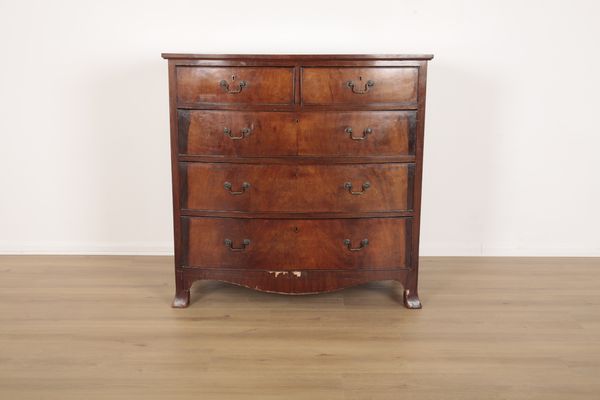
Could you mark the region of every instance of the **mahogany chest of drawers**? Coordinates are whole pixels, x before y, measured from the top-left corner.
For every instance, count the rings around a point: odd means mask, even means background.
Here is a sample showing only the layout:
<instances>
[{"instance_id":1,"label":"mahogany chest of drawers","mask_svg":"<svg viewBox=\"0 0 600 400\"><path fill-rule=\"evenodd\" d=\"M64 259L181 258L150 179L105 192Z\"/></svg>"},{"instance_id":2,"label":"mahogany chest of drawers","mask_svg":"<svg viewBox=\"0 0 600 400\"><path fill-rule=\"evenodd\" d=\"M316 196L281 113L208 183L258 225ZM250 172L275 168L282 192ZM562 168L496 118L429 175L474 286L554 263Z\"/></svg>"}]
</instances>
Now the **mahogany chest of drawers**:
<instances>
[{"instance_id":1,"label":"mahogany chest of drawers","mask_svg":"<svg viewBox=\"0 0 600 400\"><path fill-rule=\"evenodd\" d=\"M417 290L421 186L427 62L432 55L225 55L162 54L169 63L169 78L176 290L173 307L186 307L190 300L190 287L195 280L220 280L264 291L291 294L305 294L331 291L375 280L396 280L403 285L404 303L408 308L421 308Z\"/></svg>"}]
</instances>

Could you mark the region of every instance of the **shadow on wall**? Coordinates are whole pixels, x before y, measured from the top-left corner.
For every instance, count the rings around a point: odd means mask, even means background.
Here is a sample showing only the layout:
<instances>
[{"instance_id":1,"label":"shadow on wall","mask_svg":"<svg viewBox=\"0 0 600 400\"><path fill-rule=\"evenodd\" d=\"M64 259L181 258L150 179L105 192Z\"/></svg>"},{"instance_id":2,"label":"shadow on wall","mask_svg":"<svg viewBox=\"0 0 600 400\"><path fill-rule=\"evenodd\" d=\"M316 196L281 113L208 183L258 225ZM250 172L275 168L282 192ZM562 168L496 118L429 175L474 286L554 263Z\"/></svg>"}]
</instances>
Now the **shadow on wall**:
<instances>
[{"instance_id":1,"label":"shadow on wall","mask_svg":"<svg viewBox=\"0 0 600 400\"><path fill-rule=\"evenodd\" d=\"M421 241L421 255L481 255L484 241L494 232L494 221L489 218L497 207L496 195L499 188L494 184L500 174L496 144L501 139L494 123L499 120L496 95L501 84L495 76L481 75L482 68L470 70L460 69L444 63L443 58L437 57L428 67L428 84L425 138ZM461 66L471 65L463 62Z\"/></svg>"},{"instance_id":2,"label":"shadow on wall","mask_svg":"<svg viewBox=\"0 0 600 400\"><path fill-rule=\"evenodd\" d=\"M106 73L95 81L89 93L90 133L88 137L89 162L94 164L87 188L93 193L88 212L95 217L95 231L91 236L102 238L107 246L123 252L149 252L163 254L172 253L172 214L167 63L157 54L130 65L107 63Z\"/></svg>"}]
</instances>

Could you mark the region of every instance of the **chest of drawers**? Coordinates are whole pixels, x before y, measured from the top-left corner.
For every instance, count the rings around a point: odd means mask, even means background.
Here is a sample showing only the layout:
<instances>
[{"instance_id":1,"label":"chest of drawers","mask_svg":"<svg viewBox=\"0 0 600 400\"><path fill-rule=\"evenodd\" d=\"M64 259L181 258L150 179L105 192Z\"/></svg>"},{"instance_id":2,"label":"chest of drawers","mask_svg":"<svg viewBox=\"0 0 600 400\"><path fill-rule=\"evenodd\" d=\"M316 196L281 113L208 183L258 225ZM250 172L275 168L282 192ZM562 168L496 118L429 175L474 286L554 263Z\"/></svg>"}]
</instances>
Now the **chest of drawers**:
<instances>
[{"instance_id":1,"label":"chest of drawers","mask_svg":"<svg viewBox=\"0 0 600 400\"><path fill-rule=\"evenodd\" d=\"M263 291L291 294L305 294L331 291L375 280L395 280L402 284L405 307L421 308L417 292L421 187L427 63L431 55L225 55L162 54L169 64L169 80L176 289L173 307L186 307L190 301L190 288L194 281L205 279L224 281Z\"/></svg>"}]
</instances>

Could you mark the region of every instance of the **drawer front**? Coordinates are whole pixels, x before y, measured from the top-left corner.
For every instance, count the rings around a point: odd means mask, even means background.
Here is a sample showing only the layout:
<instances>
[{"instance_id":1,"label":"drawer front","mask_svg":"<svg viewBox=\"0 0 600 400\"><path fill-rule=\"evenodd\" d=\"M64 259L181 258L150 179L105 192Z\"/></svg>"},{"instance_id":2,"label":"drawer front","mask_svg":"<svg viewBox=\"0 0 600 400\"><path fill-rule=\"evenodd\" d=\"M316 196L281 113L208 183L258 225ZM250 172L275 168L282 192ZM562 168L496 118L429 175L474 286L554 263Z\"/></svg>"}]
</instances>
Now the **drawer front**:
<instances>
[{"instance_id":1,"label":"drawer front","mask_svg":"<svg viewBox=\"0 0 600 400\"><path fill-rule=\"evenodd\" d=\"M187 251L185 263L189 266L209 268L238 268L261 269L276 271L316 269L382 269L406 267L409 263L411 218L333 219L300 220L286 219L260 219L204 218L182 217L182 225L184 232L184 247Z\"/></svg>"},{"instance_id":2,"label":"drawer front","mask_svg":"<svg viewBox=\"0 0 600 400\"><path fill-rule=\"evenodd\" d=\"M228 103L277 104L292 104L294 100L294 89L293 68L285 67L181 67L177 68L176 84L178 104L209 103Z\"/></svg>"},{"instance_id":3,"label":"drawer front","mask_svg":"<svg viewBox=\"0 0 600 400\"><path fill-rule=\"evenodd\" d=\"M412 200L414 164L361 164L309 165L198 163L180 163L180 170L183 191L181 207L185 209L254 212L368 212L412 210Z\"/></svg>"},{"instance_id":4,"label":"drawer front","mask_svg":"<svg viewBox=\"0 0 600 400\"><path fill-rule=\"evenodd\" d=\"M178 110L179 143L179 153L193 155L253 156L276 156L297 155L297 119L294 113L278 112L206 111Z\"/></svg>"},{"instance_id":5,"label":"drawer front","mask_svg":"<svg viewBox=\"0 0 600 400\"><path fill-rule=\"evenodd\" d=\"M191 155L254 156L288 156L292 155L315 156L380 156L415 155L416 122L417 111L327 112L305 112L301 113L277 112L256 112L201 110L178 110L179 153Z\"/></svg>"},{"instance_id":6,"label":"drawer front","mask_svg":"<svg viewBox=\"0 0 600 400\"><path fill-rule=\"evenodd\" d=\"M351 68L343 67L337 68L307 67L302 69L302 103L308 105L347 104L365 105L382 104L416 104L417 100L418 78L418 67L385 67Z\"/></svg>"},{"instance_id":7,"label":"drawer front","mask_svg":"<svg viewBox=\"0 0 600 400\"><path fill-rule=\"evenodd\" d=\"M347 156L378 156L415 155L416 121L416 111L334 112L306 112L301 115L299 127L300 131L298 139L298 151L300 155Z\"/></svg>"}]
</instances>

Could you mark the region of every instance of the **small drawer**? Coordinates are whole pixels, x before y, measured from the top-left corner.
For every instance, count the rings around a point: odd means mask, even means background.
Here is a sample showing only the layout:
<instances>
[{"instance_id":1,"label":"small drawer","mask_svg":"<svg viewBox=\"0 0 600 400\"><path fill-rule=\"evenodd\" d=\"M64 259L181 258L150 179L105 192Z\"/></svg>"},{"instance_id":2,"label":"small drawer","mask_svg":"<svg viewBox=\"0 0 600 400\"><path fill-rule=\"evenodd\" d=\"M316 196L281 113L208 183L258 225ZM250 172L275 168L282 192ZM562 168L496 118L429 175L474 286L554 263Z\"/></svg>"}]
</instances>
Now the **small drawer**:
<instances>
[{"instance_id":1,"label":"small drawer","mask_svg":"<svg viewBox=\"0 0 600 400\"><path fill-rule=\"evenodd\" d=\"M230 111L178 110L179 154L194 155L249 156L288 156L297 154L297 129L298 121L295 114L284 112L252 112Z\"/></svg>"},{"instance_id":2,"label":"small drawer","mask_svg":"<svg viewBox=\"0 0 600 400\"><path fill-rule=\"evenodd\" d=\"M313 156L382 156L415 155L415 150L417 111L378 111L366 112L362 111L350 112L343 112L328 111L324 112L304 112L300 118L300 132L298 138L298 155Z\"/></svg>"},{"instance_id":3,"label":"small drawer","mask_svg":"<svg viewBox=\"0 0 600 400\"><path fill-rule=\"evenodd\" d=\"M294 102L294 78L293 68L285 67L209 67L179 66L176 71L177 105L189 105L206 103L219 104L245 103L259 105L288 105Z\"/></svg>"},{"instance_id":4,"label":"small drawer","mask_svg":"<svg viewBox=\"0 0 600 400\"><path fill-rule=\"evenodd\" d=\"M376 105L380 104L399 105L416 105L418 84L418 67L371 67L359 68L341 67L335 68L313 67L304 67L302 71L302 101L304 105Z\"/></svg>"},{"instance_id":5,"label":"small drawer","mask_svg":"<svg viewBox=\"0 0 600 400\"><path fill-rule=\"evenodd\" d=\"M298 220L294 219L250 219L182 217L183 248L187 250L184 261L186 266L209 268L233 268L270 270L275 274L279 271L292 271L301 274L299 270L330 269L341 270L406 268L410 263L410 244L412 218L333 219Z\"/></svg>"},{"instance_id":6,"label":"small drawer","mask_svg":"<svg viewBox=\"0 0 600 400\"><path fill-rule=\"evenodd\" d=\"M183 190L181 198L181 208L192 210L256 212L367 212L408 211L412 210L412 201L414 170L414 164L396 163L376 164L289 165L279 164L180 163L181 186Z\"/></svg>"}]
</instances>

